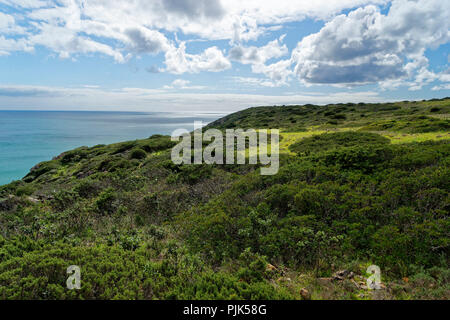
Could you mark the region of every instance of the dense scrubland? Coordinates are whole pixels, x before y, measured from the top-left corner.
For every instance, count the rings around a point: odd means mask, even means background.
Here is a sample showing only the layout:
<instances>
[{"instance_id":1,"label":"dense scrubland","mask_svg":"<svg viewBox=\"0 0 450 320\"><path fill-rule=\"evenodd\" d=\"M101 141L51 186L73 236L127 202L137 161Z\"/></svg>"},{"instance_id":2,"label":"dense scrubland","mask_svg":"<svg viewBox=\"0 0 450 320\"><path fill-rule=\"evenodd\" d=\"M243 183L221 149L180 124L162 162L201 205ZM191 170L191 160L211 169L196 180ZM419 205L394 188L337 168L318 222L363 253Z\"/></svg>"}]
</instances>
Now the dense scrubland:
<instances>
[{"instance_id":1,"label":"dense scrubland","mask_svg":"<svg viewBox=\"0 0 450 320\"><path fill-rule=\"evenodd\" d=\"M256 107L232 114L208 125L215 128L280 128L280 169L278 175L260 176L258 165L175 165L170 159L170 150L174 144L169 137L156 135L146 139L68 151L50 161L38 164L22 180L0 187L0 299L448 299L450 295L449 242L450 132L450 99L379 104L351 104ZM382 290L368 290L365 284L367 267L374 264L381 268ZM70 265L81 266L81 290L66 289L66 268Z\"/></svg>"}]
</instances>

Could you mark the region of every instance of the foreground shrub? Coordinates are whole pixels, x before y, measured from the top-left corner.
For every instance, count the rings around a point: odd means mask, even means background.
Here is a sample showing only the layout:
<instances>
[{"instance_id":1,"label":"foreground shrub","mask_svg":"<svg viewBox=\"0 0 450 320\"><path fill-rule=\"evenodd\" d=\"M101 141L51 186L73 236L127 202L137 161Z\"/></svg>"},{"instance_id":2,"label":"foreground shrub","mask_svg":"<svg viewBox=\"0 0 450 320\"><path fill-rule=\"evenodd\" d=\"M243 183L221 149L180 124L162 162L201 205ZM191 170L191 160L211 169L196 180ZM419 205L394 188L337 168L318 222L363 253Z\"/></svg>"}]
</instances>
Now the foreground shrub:
<instances>
[{"instance_id":1,"label":"foreground shrub","mask_svg":"<svg viewBox=\"0 0 450 320\"><path fill-rule=\"evenodd\" d=\"M361 132L351 132L346 132L328 133L305 138L291 145L289 149L294 152L301 154L307 154L321 151L325 151L345 147L368 145L378 145L389 144L390 140L375 133Z\"/></svg>"},{"instance_id":2,"label":"foreground shrub","mask_svg":"<svg viewBox=\"0 0 450 320\"><path fill-rule=\"evenodd\" d=\"M147 155L145 151L139 148L135 148L137 149L133 149L130 154L130 159L135 159L140 160L146 158Z\"/></svg>"}]
</instances>

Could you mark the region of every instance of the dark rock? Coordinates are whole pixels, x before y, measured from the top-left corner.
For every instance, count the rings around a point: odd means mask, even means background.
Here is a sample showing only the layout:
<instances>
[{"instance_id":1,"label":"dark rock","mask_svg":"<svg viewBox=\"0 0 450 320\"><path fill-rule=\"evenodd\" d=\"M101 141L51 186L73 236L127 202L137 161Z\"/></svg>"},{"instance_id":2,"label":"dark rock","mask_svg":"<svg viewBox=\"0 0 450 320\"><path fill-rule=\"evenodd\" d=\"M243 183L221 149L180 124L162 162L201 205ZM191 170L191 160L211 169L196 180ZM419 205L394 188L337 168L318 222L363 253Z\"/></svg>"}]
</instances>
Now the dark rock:
<instances>
[{"instance_id":1,"label":"dark rock","mask_svg":"<svg viewBox=\"0 0 450 320\"><path fill-rule=\"evenodd\" d=\"M95 172L91 171L86 171L88 172L79 172L76 174L76 178L78 179L82 179L87 177L93 174Z\"/></svg>"},{"instance_id":2,"label":"dark rock","mask_svg":"<svg viewBox=\"0 0 450 320\"><path fill-rule=\"evenodd\" d=\"M53 195L49 195L39 194L35 197L40 201L50 201L54 199L54 196Z\"/></svg>"},{"instance_id":3,"label":"dark rock","mask_svg":"<svg viewBox=\"0 0 450 320\"><path fill-rule=\"evenodd\" d=\"M309 300L311 299L311 295L309 291L307 289L303 288L300 291L300 293L301 297L305 300Z\"/></svg>"},{"instance_id":4,"label":"dark rock","mask_svg":"<svg viewBox=\"0 0 450 320\"><path fill-rule=\"evenodd\" d=\"M52 160L59 160L63 158L67 153L68 152L65 152L61 153L61 154L57 156L52 158Z\"/></svg>"},{"instance_id":5,"label":"dark rock","mask_svg":"<svg viewBox=\"0 0 450 320\"><path fill-rule=\"evenodd\" d=\"M27 200L33 203L35 203L35 204L40 202L41 201L37 199L29 196L28 198L27 196Z\"/></svg>"},{"instance_id":6,"label":"dark rock","mask_svg":"<svg viewBox=\"0 0 450 320\"><path fill-rule=\"evenodd\" d=\"M277 271L277 268L271 264L269 264L271 263L267 264L266 269L268 271L272 271L270 272L274 271Z\"/></svg>"},{"instance_id":7,"label":"dark rock","mask_svg":"<svg viewBox=\"0 0 450 320\"><path fill-rule=\"evenodd\" d=\"M33 175L28 175L22 179L24 182L29 183L35 180L37 178Z\"/></svg>"},{"instance_id":8,"label":"dark rock","mask_svg":"<svg viewBox=\"0 0 450 320\"><path fill-rule=\"evenodd\" d=\"M15 198L15 197L11 195L7 198L0 198L0 211L9 211L13 210L16 206L16 204L14 200Z\"/></svg>"},{"instance_id":9,"label":"dark rock","mask_svg":"<svg viewBox=\"0 0 450 320\"><path fill-rule=\"evenodd\" d=\"M342 270L335 272L333 275L333 280L341 281L348 278L348 279L352 279L354 277L354 273L349 271L350 270Z\"/></svg>"}]
</instances>

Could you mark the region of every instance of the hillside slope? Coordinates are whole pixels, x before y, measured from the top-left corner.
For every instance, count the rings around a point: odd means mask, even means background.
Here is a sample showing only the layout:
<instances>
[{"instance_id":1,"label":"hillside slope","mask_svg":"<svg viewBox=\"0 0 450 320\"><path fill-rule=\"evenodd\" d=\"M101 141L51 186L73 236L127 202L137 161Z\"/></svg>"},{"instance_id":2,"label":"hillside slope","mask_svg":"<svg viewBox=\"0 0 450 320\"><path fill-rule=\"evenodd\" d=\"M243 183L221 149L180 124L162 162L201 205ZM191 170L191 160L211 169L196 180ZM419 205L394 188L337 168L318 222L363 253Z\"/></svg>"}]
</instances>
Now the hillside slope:
<instances>
[{"instance_id":1,"label":"hillside slope","mask_svg":"<svg viewBox=\"0 0 450 320\"><path fill-rule=\"evenodd\" d=\"M343 104L324 106L313 105L251 108L220 119L207 126L217 128L279 128L281 132L280 172L273 176L260 176L258 165L174 165L170 159L171 142L169 137L156 135L147 139L75 149L34 167L24 179L0 187L0 299L300 299L304 298L323 299L450 299L449 239L450 139L450 99L382 104ZM368 291L365 283L367 266L380 265L383 283L382 290ZM66 268L71 265L81 266L81 290L66 290Z\"/></svg>"}]
</instances>

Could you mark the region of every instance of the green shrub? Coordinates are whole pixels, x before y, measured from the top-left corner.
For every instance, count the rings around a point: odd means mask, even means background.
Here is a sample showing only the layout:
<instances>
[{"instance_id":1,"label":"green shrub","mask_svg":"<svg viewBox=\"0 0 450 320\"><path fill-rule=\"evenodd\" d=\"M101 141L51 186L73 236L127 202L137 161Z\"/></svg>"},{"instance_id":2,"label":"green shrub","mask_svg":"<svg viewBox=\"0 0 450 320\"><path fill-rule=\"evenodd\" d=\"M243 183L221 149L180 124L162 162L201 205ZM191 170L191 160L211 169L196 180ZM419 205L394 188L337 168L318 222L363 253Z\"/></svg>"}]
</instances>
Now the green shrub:
<instances>
[{"instance_id":1,"label":"green shrub","mask_svg":"<svg viewBox=\"0 0 450 320\"><path fill-rule=\"evenodd\" d=\"M34 186L30 184L28 184L21 186L17 187L15 194L20 197L21 196L29 196L33 194L35 190L35 188Z\"/></svg>"},{"instance_id":2,"label":"green shrub","mask_svg":"<svg viewBox=\"0 0 450 320\"><path fill-rule=\"evenodd\" d=\"M126 142L118 144L115 151L112 152L113 155L123 153L135 147L136 145L136 141L129 141L131 142Z\"/></svg>"},{"instance_id":3,"label":"green shrub","mask_svg":"<svg viewBox=\"0 0 450 320\"><path fill-rule=\"evenodd\" d=\"M203 164L201 165L197 165L191 164L193 165L183 165L178 167L179 172L171 176L171 182L181 182L189 184L194 184L198 182L207 178L211 177L213 169L211 165L207 165Z\"/></svg>"},{"instance_id":4,"label":"green shrub","mask_svg":"<svg viewBox=\"0 0 450 320\"><path fill-rule=\"evenodd\" d=\"M393 131L399 131L407 133L423 133L441 131L448 131L450 128L450 120L442 119L444 120L429 117L425 116L414 116L412 117L406 117L401 119L395 120L384 120L378 121L362 128L362 130L373 131L382 131L386 130Z\"/></svg>"},{"instance_id":5,"label":"green shrub","mask_svg":"<svg viewBox=\"0 0 450 320\"><path fill-rule=\"evenodd\" d=\"M38 178L39 177L51 171L58 169L61 166L55 161L47 161L49 162L44 162L40 163L31 169L29 173L27 174L23 180L26 182L31 182Z\"/></svg>"},{"instance_id":6,"label":"green shrub","mask_svg":"<svg viewBox=\"0 0 450 320\"><path fill-rule=\"evenodd\" d=\"M118 207L116 203L117 197L117 195L113 188L108 188L99 195L95 202L95 205L98 211L103 214L110 214L114 212L117 208Z\"/></svg>"},{"instance_id":7,"label":"green shrub","mask_svg":"<svg viewBox=\"0 0 450 320\"><path fill-rule=\"evenodd\" d=\"M297 153L304 154L335 149L343 147L360 146L369 144L372 145L378 145L389 144L390 140L377 134L365 132L346 132L328 133L305 138L293 144L289 148L290 150Z\"/></svg>"},{"instance_id":8,"label":"green shrub","mask_svg":"<svg viewBox=\"0 0 450 320\"><path fill-rule=\"evenodd\" d=\"M446 115L450 110L448 99L432 102L403 102L396 104L377 104L271 107L252 108L226 117L208 126L255 128L258 123L288 131L328 129L327 120L334 121L339 129L365 126L379 130L392 130L398 133L428 130L444 130L439 141L393 144L379 135L361 130L327 133L298 141L290 148L299 155L281 154L279 174L262 177L256 165L175 165L170 159L170 137L160 136L113 145L76 149L35 167L25 179L0 188L0 299L277 299L300 298L299 289L313 285L313 298L361 298L360 293L347 281L333 282L333 292L317 287L310 277L330 277L335 270L347 269L364 275L368 265L375 264L381 267L387 298L446 299L449 291L448 257L450 149L445 120L428 117L434 107L440 108L439 113ZM66 290L67 265L81 265L82 290ZM144 160L130 158L133 151L138 149L153 154ZM343 114L347 119L330 119Z\"/></svg>"},{"instance_id":9,"label":"green shrub","mask_svg":"<svg viewBox=\"0 0 450 320\"><path fill-rule=\"evenodd\" d=\"M69 191L65 190L61 190L54 195L54 198L52 202L52 206L57 210L62 211L66 209L74 203L77 199L77 195L78 194L73 191L69 190Z\"/></svg>"},{"instance_id":10,"label":"green shrub","mask_svg":"<svg viewBox=\"0 0 450 320\"><path fill-rule=\"evenodd\" d=\"M176 142L171 141L170 137L166 136L156 135L152 135L154 136L150 137L149 142L146 144L142 145L142 149L149 153L157 152L171 148L175 145L176 145Z\"/></svg>"},{"instance_id":11,"label":"green shrub","mask_svg":"<svg viewBox=\"0 0 450 320\"><path fill-rule=\"evenodd\" d=\"M40 248L35 248L13 259L3 260L0 264L0 299L7 299L141 299L150 297L150 288L148 282L141 282L144 278L143 270L147 260L146 253L142 251L136 252L124 250L119 247L107 247L102 245L85 247L71 246L60 242ZM71 265L78 265L81 269L81 290L67 290L66 285L67 274L66 269Z\"/></svg>"},{"instance_id":12,"label":"green shrub","mask_svg":"<svg viewBox=\"0 0 450 320\"><path fill-rule=\"evenodd\" d=\"M78 162L87 157L88 153L87 152L84 148L79 148L81 149L78 149L62 154L60 160L62 164L66 165L70 163Z\"/></svg>"},{"instance_id":13,"label":"green shrub","mask_svg":"<svg viewBox=\"0 0 450 320\"><path fill-rule=\"evenodd\" d=\"M319 214L323 211L323 207L325 203L325 196L321 191L313 189L308 188L302 190L295 195L294 201L296 210L302 215Z\"/></svg>"},{"instance_id":14,"label":"green shrub","mask_svg":"<svg viewBox=\"0 0 450 320\"><path fill-rule=\"evenodd\" d=\"M139 148L135 148L137 149L133 149L130 154L130 159L134 159L141 160L145 158L146 158L147 155L145 151Z\"/></svg>"},{"instance_id":15,"label":"green shrub","mask_svg":"<svg viewBox=\"0 0 450 320\"><path fill-rule=\"evenodd\" d=\"M277 184L269 188L266 192L266 200L272 209L277 211L280 216L286 216L289 211L292 207L294 201L294 197L297 192L297 187L290 185L281 185Z\"/></svg>"},{"instance_id":16,"label":"green shrub","mask_svg":"<svg viewBox=\"0 0 450 320\"><path fill-rule=\"evenodd\" d=\"M75 186L73 190L81 197L84 198L88 198L92 197L97 196L98 193L100 189L100 187L97 181L89 179L85 179Z\"/></svg>"},{"instance_id":17,"label":"green shrub","mask_svg":"<svg viewBox=\"0 0 450 320\"><path fill-rule=\"evenodd\" d=\"M334 150L319 156L318 159L322 159L327 166L338 165L343 169L350 170L358 170L365 173L370 173L372 172L393 158L394 154L391 148L374 146L376 147L361 146L356 147L351 147Z\"/></svg>"},{"instance_id":18,"label":"green shrub","mask_svg":"<svg viewBox=\"0 0 450 320\"><path fill-rule=\"evenodd\" d=\"M336 114L330 117L337 120L343 120L347 119L347 116L344 114Z\"/></svg>"}]
</instances>

